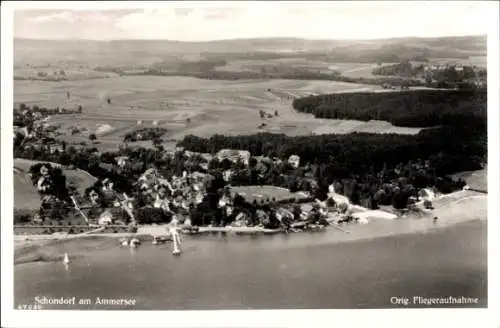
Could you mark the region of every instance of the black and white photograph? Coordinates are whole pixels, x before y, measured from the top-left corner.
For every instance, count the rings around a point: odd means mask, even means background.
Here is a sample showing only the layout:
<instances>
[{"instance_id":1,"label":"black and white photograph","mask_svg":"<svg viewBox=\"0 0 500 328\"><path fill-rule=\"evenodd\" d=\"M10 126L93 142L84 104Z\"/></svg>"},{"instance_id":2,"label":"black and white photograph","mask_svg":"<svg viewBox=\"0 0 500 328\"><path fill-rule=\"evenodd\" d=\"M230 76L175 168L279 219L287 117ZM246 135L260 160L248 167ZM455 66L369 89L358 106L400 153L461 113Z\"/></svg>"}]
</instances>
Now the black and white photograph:
<instances>
[{"instance_id":1,"label":"black and white photograph","mask_svg":"<svg viewBox=\"0 0 500 328\"><path fill-rule=\"evenodd\" d=\"M76 311L83 319L97 312L122 317L141 310L150 313L208 313L235 310L286 310L295 313L311 310L377 310L488 309L498 304L492 291L492 239L498 239L498 139L498 3L493 1L270 1L46 2L7 2L2 11L2 266L12 269L7 280L2 274L2 304L5 290L11 299L8 310L23 318L49 310ZM16 325L42 327L42 321ZM250 326L254 312L244 312ZM83 320L72 324L87 327Z\"/></svg>"}]
</instances>

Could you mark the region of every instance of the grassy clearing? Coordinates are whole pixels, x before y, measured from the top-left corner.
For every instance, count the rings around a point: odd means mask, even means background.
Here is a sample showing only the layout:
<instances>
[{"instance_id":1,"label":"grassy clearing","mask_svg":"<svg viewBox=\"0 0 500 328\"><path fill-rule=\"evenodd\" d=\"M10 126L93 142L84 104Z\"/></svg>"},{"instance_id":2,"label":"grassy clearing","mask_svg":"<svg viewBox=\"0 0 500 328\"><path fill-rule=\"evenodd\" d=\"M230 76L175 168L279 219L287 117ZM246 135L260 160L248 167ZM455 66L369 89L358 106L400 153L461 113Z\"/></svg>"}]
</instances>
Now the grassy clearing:
<instances>
[{"instance_id":1,"label":"grassy clearing","mask_svg":"<svg viewBox=\"0 0 500 328\"><path fill-rule=\"evenodd\" d=\"M31 165L38 163L40 161L34 161L23 159L14 159L14 208L19 209L34 210L39 208L41 203L39 194L38 193L27 174ZM96 178L91 175L87 172L78 169L74 170L63 169L63 173L66 175L68 183L72 182L77 186L80 193L83 193L85 189L89 187L95 183Z\"/></svg>"},{"instance_id":2,"label":"grassy clearing","mask_svg":"<svg viewBox=\"0 0 500 328\"><path fill-rule=\"evenodd\" d=\"M293 193L288 190L287 189L273 186L236 186L231 188L231 192L234 194L239 194L245 198L247 202L253 202L255 199L259 204L262 200L266 202L273 201L273 197L277 202L294 198L297 199L303 199L307 198L303 195L298 193Z\"/></svg>"},{"instance_id":3,"label":"grassy clearing","mask_svg":"<svg viewBox=\"0 0 500 328\"><path fill-rule=\"evenodd\" d=\"M464 179L471 188L474 189L482 191L487 191L487 166L483 169L478 171L473 171L461 172L453 175L453 178L457 179L460 178Z\"/></svg>"}]
</instances>

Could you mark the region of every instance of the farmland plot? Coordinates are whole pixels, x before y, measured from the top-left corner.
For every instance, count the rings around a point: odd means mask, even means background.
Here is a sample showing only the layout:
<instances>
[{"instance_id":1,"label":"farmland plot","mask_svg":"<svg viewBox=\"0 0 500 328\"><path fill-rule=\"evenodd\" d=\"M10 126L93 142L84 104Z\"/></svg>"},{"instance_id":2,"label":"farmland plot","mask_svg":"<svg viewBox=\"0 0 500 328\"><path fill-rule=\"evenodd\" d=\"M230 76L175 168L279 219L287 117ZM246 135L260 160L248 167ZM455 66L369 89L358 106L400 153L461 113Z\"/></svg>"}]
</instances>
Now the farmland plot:
<instances>
[{"instance_id":1,"label":"farmland plot","mask_svg":"<svg viewBox=\"0 0 500 328\"><path fill-rule=\"evenodd\" d=\"M383 91L382 87L341 82L292 80L250 80L226 81L198 79L190 77L125 76L101 79L53 82L43 81L14 81L14 102L18 105L22 103L50 108L61 107L75 110L80 104L83 108L82 114L52 116L49 122L61 125L60 129L65 135L61 137L74 142L88 141L89 133L96 133L98 138L96 147L106 150L115 150L122 141L125 134L139 127L154 126L167 128L167 133L164 137L167 146L167 140L180 140L184 135L191 134L206 137L216 134L249 134L259 132L277 132L292 135L307 135L313 133L347 133L356 131L377 132L398 131L384 122L361 122L349 123L339 120L326 120L316 119L311 115L296 112L291 106L292 98L325 93L367 91ZM80 127L83 132L72 135L68 132L74 126ZM417 133L420 129L404 129L404 133ZM266 117L260 118L260 109L267 113Z\"/></svg>"}]
</instances>

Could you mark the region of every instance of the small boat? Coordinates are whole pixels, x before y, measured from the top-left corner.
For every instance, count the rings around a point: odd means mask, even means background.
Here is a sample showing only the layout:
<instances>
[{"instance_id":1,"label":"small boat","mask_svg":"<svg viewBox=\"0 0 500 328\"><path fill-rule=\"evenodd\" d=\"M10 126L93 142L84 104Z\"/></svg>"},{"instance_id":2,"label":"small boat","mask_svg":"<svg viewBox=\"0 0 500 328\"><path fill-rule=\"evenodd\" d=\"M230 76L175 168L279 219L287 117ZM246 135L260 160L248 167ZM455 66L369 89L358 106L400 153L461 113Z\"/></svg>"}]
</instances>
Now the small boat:
<instances>
[{"instance_id":1,"label":"small boat","mask_svg":"<svg viewBox=\"0 0 500 328\"><path fill-rule=\"evenodd\" d=\"M120 246L125 247L123 246L128 246L129 243L127 239L125 238L123 238L119 240L120 244Z\"/></svg>"},{"instance_id":2,"label":"small boat","mask_svg":"<svg viewBox=\"0 0 500 328\"><path fill-rule=\"evenodd\" d=\"M66 253L65 253L63 262L66 264L69 264L70 261L69 260L68 254Z\"/></svg>"},{"instance_id":3,"label":"small boat","mask_svg":"<svg viewBox=\"0 0 500 328\"><path fill-rule=\"evenodd\" d=\"M140 246L140 242L137 238L133 238L130 242L130 247L134 247L134 248L138 246L139 244Z\"/></svg>"},{"instance_id":4,"label":"small boat","mask_svg":"<svg viewBox=\"0 0 500 328\"><path fill-rule=\"evenodd\" d=\"M163 236L153 236L153 239L152 244L155 245L162 244L166 242L167 242L168 238L169 237Z\"/></svg>"}]
</instances>

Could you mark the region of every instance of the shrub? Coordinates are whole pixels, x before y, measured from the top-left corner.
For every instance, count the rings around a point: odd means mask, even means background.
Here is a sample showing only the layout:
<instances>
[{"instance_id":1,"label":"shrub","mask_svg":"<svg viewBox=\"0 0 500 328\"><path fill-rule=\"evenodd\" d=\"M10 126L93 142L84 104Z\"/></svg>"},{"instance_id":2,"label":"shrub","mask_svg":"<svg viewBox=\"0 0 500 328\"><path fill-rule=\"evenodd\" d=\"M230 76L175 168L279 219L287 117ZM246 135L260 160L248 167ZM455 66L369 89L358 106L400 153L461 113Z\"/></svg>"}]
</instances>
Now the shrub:
<instances>
[{"instance_id":1,"label":"shrub","mask_svg":"<svg viewBox=\"0 0 500 328\"><path fill-rule=\"evenodd\" d=\"M329 207L334 207L336 203L335 202L332 198L328 198L326 202L326 205Z\"/></svg>"},{"instance_id":2,"label":"shrub","mask_svg":"<svg viewBox=\"0 0 500 328\"><path fill-rule=\"evenodd\" d=\"M31 211L18 210L14 209L14 224L26 223L30 222L32 217L34 213L31 213Z\"/></svg>"}]
</instances>

